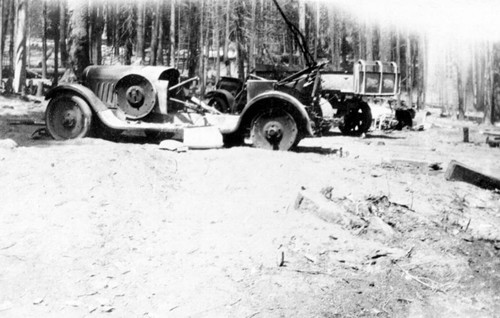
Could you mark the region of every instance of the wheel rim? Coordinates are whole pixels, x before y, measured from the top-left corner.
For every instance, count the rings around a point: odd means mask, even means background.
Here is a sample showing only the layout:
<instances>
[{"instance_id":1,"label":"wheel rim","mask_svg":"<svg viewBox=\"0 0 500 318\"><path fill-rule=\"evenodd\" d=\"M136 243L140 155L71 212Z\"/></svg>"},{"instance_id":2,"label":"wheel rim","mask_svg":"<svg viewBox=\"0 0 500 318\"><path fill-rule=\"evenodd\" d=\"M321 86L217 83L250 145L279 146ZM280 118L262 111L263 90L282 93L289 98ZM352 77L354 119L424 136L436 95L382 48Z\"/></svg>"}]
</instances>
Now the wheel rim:
<instances>
[{"instance_id":1,"label":"wheel rim","mask_svg":"<svg viewBox=\"0 0 500 318\"><path fill-rule=\"evenodd\" d=\"M83 108L71 97L64 97L56 100L49 104L47 115L47 127L52 136L56 139L70 139L84 137L88 131L90 124L90 119Z\"/></svg>"},{"instance_id":2,"label":"wheel rim","mask_svg":"<svg viewBox=\"0 0 500 318\"><path fill-rule=\"evenodd\" d=\"M259 115L254 121L251 132L251 139L253 142L253 146L259 148L273 150L280 150L285 151L290 149L294 144L297 138L297 126L295 121L291 115L283 111L278 113L267 113Z\"/></svg>"}]
</instances>

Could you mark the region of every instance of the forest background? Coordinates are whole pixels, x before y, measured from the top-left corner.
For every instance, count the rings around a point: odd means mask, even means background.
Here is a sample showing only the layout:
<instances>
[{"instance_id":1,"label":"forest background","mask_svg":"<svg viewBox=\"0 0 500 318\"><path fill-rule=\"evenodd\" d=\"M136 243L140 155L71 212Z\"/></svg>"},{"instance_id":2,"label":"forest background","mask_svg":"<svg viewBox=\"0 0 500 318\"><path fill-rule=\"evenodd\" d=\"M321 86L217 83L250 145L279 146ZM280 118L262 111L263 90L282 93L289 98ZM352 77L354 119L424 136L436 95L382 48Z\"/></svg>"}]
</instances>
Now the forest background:
<instances>
[{"instance_id":1,"label":"forest background","mask_svg":"<svg viewBox=\"0 0 500 318\"><path fill-rule=\"evenodd\" d=\"M0 80L3 92L25 93L30 79L40 77L55 85L60 81L78 80L85 66L103 64L168 65L178 68L184 76L201 76L200 88L202 93L222 76L245 77L248 73L267 67L297 70L304 66L304 61L292 34L284 22L272 0L162 0L122 1L82 0L76 1L56 0L0 0L0 35L1 39ZM329 60L329 70L349 72L358 59L389 61L395 61L401 70L401 94L408 104L421 109L427 106L440 106L444 113L463 119L470 114L488 125L500 120L500 73L499 60L500 24L494 16L495 12L500 12L500 5L491 0L477 1L407 1L383 0L373 1L351 0L316 1L312 0L277 0L291 22L299 28L307 40L310 51L316 60Z\"/></svg>"}]
</instances>

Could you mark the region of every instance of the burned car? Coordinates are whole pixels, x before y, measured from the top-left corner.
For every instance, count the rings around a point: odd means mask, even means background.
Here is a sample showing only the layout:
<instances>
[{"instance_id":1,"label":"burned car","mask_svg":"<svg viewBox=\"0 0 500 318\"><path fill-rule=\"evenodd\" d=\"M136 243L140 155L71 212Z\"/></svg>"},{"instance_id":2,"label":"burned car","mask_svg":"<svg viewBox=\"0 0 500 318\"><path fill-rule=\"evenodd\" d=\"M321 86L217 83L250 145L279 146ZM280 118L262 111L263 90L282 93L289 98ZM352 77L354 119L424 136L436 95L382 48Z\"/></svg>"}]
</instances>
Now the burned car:
<instances>
[{"instance_id":1,"label":"burned car","mask_svg":"<svg viewBox=\"0 0 500 318\"><path fill-rule=\"evenodd\" d=\"M185 139L186 132L200 128L212 127L219 132L224 143L233 145L245 142L255 147L276 150L288 150L297 144L302 138L314 135L314 129L322 119L319 103L320 81L319 71L323 64L312 66L281 81L256 80L248 83L249 87L246 105L238 115L224 114L193 96L187 96L182 88L197 79L196 78L180 81L180 73L176 68L155 66L90 66L86 68L81 83L64 83L51 90L46 96L49 101L46 111L46 129L54 139L72 139L95 135L107 137L119 134L124 131L142 131L147 134L163 134L170 138Z\"/></svg>"}]
</instances>

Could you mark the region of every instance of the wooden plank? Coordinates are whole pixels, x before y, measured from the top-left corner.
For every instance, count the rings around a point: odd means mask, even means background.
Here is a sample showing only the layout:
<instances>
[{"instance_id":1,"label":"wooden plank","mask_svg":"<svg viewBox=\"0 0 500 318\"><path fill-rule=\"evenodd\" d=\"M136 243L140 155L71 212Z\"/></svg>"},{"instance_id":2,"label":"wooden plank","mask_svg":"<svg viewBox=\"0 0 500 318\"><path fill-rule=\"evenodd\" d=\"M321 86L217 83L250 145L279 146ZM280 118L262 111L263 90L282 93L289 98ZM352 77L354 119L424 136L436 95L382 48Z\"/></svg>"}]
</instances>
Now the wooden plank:
<instances>
[{"instance_id":1,"label":"wooden plank","mask_svg":"<svg viewBox=\"0 0 500 318\"><path fill-rule=\"evenodd\" d=\"M495 177L484 174L470 167L468 167L459 162L452 160L449 165L445 174L446 180L457 181L461 181L486 189L491 190L500 189L500 179Z\"/></svg>"},{"instance_id":2,"label":"wooden plank","mask_svg":"<svg viewBox=\"0 0 500 318\"><path fill-rule=\"evenodd\" d=\"M488 136L500 136L500 130L486 130L481 133Z\"/></svg>"}]
</instances>

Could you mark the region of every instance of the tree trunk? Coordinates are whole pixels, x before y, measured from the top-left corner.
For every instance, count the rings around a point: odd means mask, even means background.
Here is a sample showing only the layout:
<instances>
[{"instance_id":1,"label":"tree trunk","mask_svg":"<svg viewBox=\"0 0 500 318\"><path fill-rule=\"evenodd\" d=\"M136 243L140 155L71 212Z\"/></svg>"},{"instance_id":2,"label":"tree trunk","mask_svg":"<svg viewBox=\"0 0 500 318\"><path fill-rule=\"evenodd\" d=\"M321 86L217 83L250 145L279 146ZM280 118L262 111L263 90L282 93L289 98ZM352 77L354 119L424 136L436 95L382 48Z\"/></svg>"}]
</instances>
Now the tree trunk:
<instances>
[{"instance_id":1,"label":"tree trunk","mask_svg":"<svg viewBox=\"0 0 500 318\"><path fill-rule=\"evenodd\" d=\"M247 73L249 73L253 70L255 69L255 37L257 36L256 27L256 18L257 0L252 0L251 3L251 15L250 24L251 22L250 29L250 37L248 53L248 62Z\"/></svg>"},{"instance_id":2,"label":"tree trunk","mask_svg":"<svg viewBox=\"0 0 500 318\"><path fill-rule=\"evenodd\" d=\"M188 67L188 77L194 77L196 73L197 65L198 50L199 32L199 27L196 26L200 23L199 19L200 15L198 13L198 5L191 2L189 2L190 10L190 20L188 24L188 33L190 38L189 44Z\"/></svg>"},{"instance_id":3,"label":"tree trunk","mask_svg":"<svg viewBox=\"0 0 500 318\"><path fill-rule=\"evenodd\" d=\"M426 101L427 71L427 41L426 37L423 33L420 37L420 40L418 50L418 94L417 109L424 109ZM465 85L463 85L463 92L465 95Z\"/></svg>"},{"instance_id":4,"label":"tree trunk","mask_svg":"<svg viewBox=\"0 0 500 318\"><path fill-rule=\"evenodd\" d=\"M316 31L314 39L314 60L317 61L318 59L318 47L320 47L320 4L318 0L315 5L315 10L316 8L315 15L315 31Z\"/></svg>"},{"instance_id":5,"label":"tree trunk","mask_svg":"<svg viewBox=\"0 0 500 318\"><path fill-rule=\"evenodd\" d=\"M299 13L299 29L302 34L307 38L306 31L306 7L305 0L299 0L298 15ZM302 52L299 52L299 56L301 56L301 66L305 68L306 62L303 56Z\"/></svg>"},{"instance_id":6,"label":"tree trunk","mask_svg":"<svg viewBox=\"0 0 500 318\"><path fill-rule=\"evenodd\" d=\"M379 59L384 62L387 62L391 60L391 42L390 33L388 27L382 24L379 25L380 30L379 37Z\"/></svg>"},{"instance_id":7,"label":"tree trunk","mask_svg":"<svg viewBox=\"0 0 500 318\"><path fill-rule=\"evenodd\" d=\"M91 0L89 5L90 13L90 21L89 25L90 29L90 43L91 49L90 54L90 58L93 65L100 65L102 58L102 35L104 27L103 6L96 0Z\"/></svg>"},{"instance_id":8,"label":"tree trunk","mask_svg":"<svg viewBox=\"0 0 500 318\"><path fill-rule=\"evenodd\" d=\"M243 37L243 28L244 18L243 14L244 14L242 5L238 5L236 8L236 13L237 17L235 21L236 27L236 34L237 52L238 78L243 81L245 77L244 64L244 53L243 48L245 44Z\"/></svg>"},{"instance_id":9,"label":"tree trunk","mask_svg":"<svg viewBox=\"0 0 500 318\"><path fill-rule=\"evenodd\" d=\"M70 60L69 67L64 77L68 81L73 81L82 79L83 70L90 64L89 51L88 21L88 2L84 1L70 1L68 8L71 13L69 23L71 31L70 32L70 45L69 58Z\"/></svg>"},{"instance_id":10,"label":"tree trunk","mask_svg":"<svg viewBox=\"0 0 500 318\"><path fill-rule=\"evenodd\" d=\"M175 0L171 0L171 5L170 26L170 30L169 35L170 41L169 39L170 49L170 65L173 66L175 65L175 55L176 57L175 48L175 23L176 19L175 8Z\"/></svg>"},{"instance_id":11,"label":"tree trunk","mask_svg":"<svg viewBox=\"0 0 500 318\"><path fill-rule=\"evenodd\" d=\"M464 120L465 116L464 101L464 92L462 78L462 73L460 67L456 61L455 63L456 77L457 83L457 87L458 107L458 119L460 120Z\"/></svg>"},{"instance_id":12,"label":"tree trunk","mask_svg":"<svg viewBox=\"0 0 500 318\"><path fill-rule=\"evenodd\" d=\"M200 20L199 31L199 57L198 55L199 61L199 69L198 73L200 77L200 90L202 95L204 94L205 88L206 80L204 72L204 28L205 18L204 20L205 14L205 0L200 0L201 2Z\"/></svg>"},{"instance_id":13,"label":"tree trunk","mask_svg":"<svg viewBox=\"0 0 500 318\"><path fill-rule=\"evenodd\" d=\"M9 66L10 68L9 72L9 76L12 76L14 69L15 62L14 60L15 56L14 51L15 33L16 29L16 20L17 16L16 5L17 7L16 1L18 0L11 0L11 4L10 13L8 19L8 25L10 26L9 33L10 40L9 43Z\"/></svg>"},{"instance_id":14,"label":"tree trunk","mask_svg":"<svg viewBox=\"0 0 500 318\"><path fill-rule=\"evenodd\" d=\"M220 77L220 36L219 15L219 2L220 1L216 0L214 2L215 7L214 12L215 21L214 22L214 43L216 54L215 66L216 72L216 80L215 78L216 83L219 81Z\"/></svg>"},{"instance_id":15,"label":"tree trunk","mask_svg":"<svg viewBox=\"0 0 500 318\"><path fill-rule=\"evenodd\" d=\"M486 124L491 124L495 121L493 119L494 107L493 100L494 102L493 93L493 52L492 45L489 41L485 45L485 57L484 80L484 90L485 100L484 117L483 122Z\"/></svg>"},{"instance_id":16,"label":"tree trunk","mask_svg":"<svg viewBox=\"0 0 500 318\"><path fill-rule=\"evenodd\" d=\"M329 8L330 20L330 26L331 58L334 70L340 70L340 62L341 58L340 53L340 41L341 37L340 22L340 16L335 11L335 7L331 4Z\"/></svg>"},{"instance_id":17,"label":"tree trunk","mask_svg":"<svg viewBox=\"0 0 500 318\"><path fill-rule=\"evenodd\" d=\"M3 21L4 17L4 0L0 0L0 88L4 87L3 86L3 71L4 41L4 30L3 25L4 25Z\"/></svg>"},{"instance_id":18,"label":"tree trunk","mask_svg":"<svg viewBox=\"0 0 500 318\"><path fill-rule=\"evenodd\" d=\"M16 2L17 12L15 44L15 50L16 54L15 59L15 64L13 86L15 92L18 93L24 94L25 83L26 77L26 41L28 25L28 0L17 0Z\"/></svg>"},{"instance_id":19,"label":"tree trunk","mask_svg":"<svg viewBox=\"0 0 500 318\"><path fill-rule=\"evenodd\" d=\"M117 1L114 5L114 30L113 34L114 38L113 39L114 55L116 59L119 59L120 55L120 38L121 34L120 29L121 31L119 18L120 12L120 7L118 2Z\"/></svg>"},{"instance_id":20,"label":"tree trunk","mask_svg":"<svg viewBox=\"0 0 500 318\"><path fill-rule=\"evenodd\" d=\"M471 72L472 90L473 106L474 110L477 110L478 106L478 97L477 99L478 91L477 70L476 49L476 45L472 45L471 48Z\"/></svg>"},{"instance_id":21,"label":"tree trunk","mask_svg":"<svg viewBox=\"0 0 500 318\"><path fill-rule=\"evenodd\" d=\"M151 65L156 65L157 55L158 40L159 16L161 14L160 7L160 0L155 0L156 4L155 7L156 7L153 13L152 12L153 16L151 27L152 28L151 33L151 38L150 49L151 53L150 62Z\"/></svg>"},{"instance_id":22,"label":"tree trunk","mask_svg":"<svg viewBox=\"0 0 500 318\"><path fill-rule=\"evenodd\" d=\"M42 71L42 78L45 79L47 78L47 35L46 37L47 31L47 4L46 0L42 0L42 57L41 61Z\"/></svg>"},{"instance_id":23,"label":"tree trunk","mask_svg":"<svg viewBox=\"0 0 500 318\"><path fill-rule=\"evenodd\" d=\"M399 29L396 29L396 61L399 73L399 81L401 82L402 67L401 52L401 38ZM396 106L399 108L401 105L401 94L399 93L398 92L397 97Z\"/></svg>"},{"instance_id":24,"label":"tree trunk","mask_svg":"<svg viewBox=\"0 0 500 318\"><path fill-rule=\"evenodd\" d=\"M68 64L69 56L67 49L66 43L67 37L67 21L66 17L67 9L67 4L66 0L62 0L59 2L60 18L59 24L60 42L61 60L62 66L65 68L69 68Z\"/></svg>"},{"instance_id":25,"label":"tree trunk","mask_svg":"<svg viewBox=\"0 0 500 318\"><path fill-rule=\"evenodd\" d=\"M145 25L145 5L143 1L139 1L137 5L137 44L136 51L137 63L141 65L145 64L144 63L144 47Z\"/></svg>"},{"instance_id":26,"label":"tree trunk","mask_svg":"<svg viewBox=\"0 0 500 318\"><path fill-rule=\"evenodd\" d=\"M58 29L60 16L59 10L60 10L59 4L56 9L56 12L55 19L52 24L53 25L54 35L54 73L53 86L57 86L58 85L59 63L59 56L60 34Z\"/></svg>"},{"instance_id":27,"label":"tree trunk","mask_svg":"<svg viewBox=\"0 0 500 318\"><path fill-rule=\"evenodd\" d=\"M106 41L106 45L109 47L113 47L114 41L113 43L114 37L114 15L113 11L114 6L112 2L108 0L106 0L105 3L105 19Z\"/></svg>"},{"instance_id":28,"label":"tree trunk","mask_svg":"<svg viewBox=\"0 0 500 318\"><path fill-rule=\"evenodd\" d=\"M406 71L407 69L406 76L406 88L408 96L407 101L407 106L411 108L413 105L413 74L412 70L413 66L412 59L412 53L411 40L409 32L407 32L406 43Z\"/></svg>"},{"instance_id":29,"label":"tree trunk","mask_svg":"<svg viewBox=\"0 0 500 318\"><path fill-rule=\"evenodd\" d=\"M224 48L224 59L226 70L226 74L227 76L231 76L231 68L230 61L228 57L229 46L230 38L230 19L231 21L230 13L231 1L227 0L226 5L225 35Z\"/></svg>"},{"instance_id":30,"label":"tree trunk","mask_svg":"<svg viewBox=\"0 0 500 318\"><path fill-rule=\"evenodd\" d=\"M156 61L157 65L164 65L163 55L164 41L163 42L164 36L164 8L163 1L158 1L158 11L157 15L158 23L158 47L156 55L157 56Z\"/></svg>"},{"instance_id":31,"label":"tree trunk","mask_svg":"<svg viewBox=\"0 0 500 318\"><path fill-rule=\"evenodd\" d=\"M366 30L365 34L366 38L366 55L365 59L370 61L374 60L373 43L373 28L368 22L366 25Z\"/></svg>"}]
</instances>

